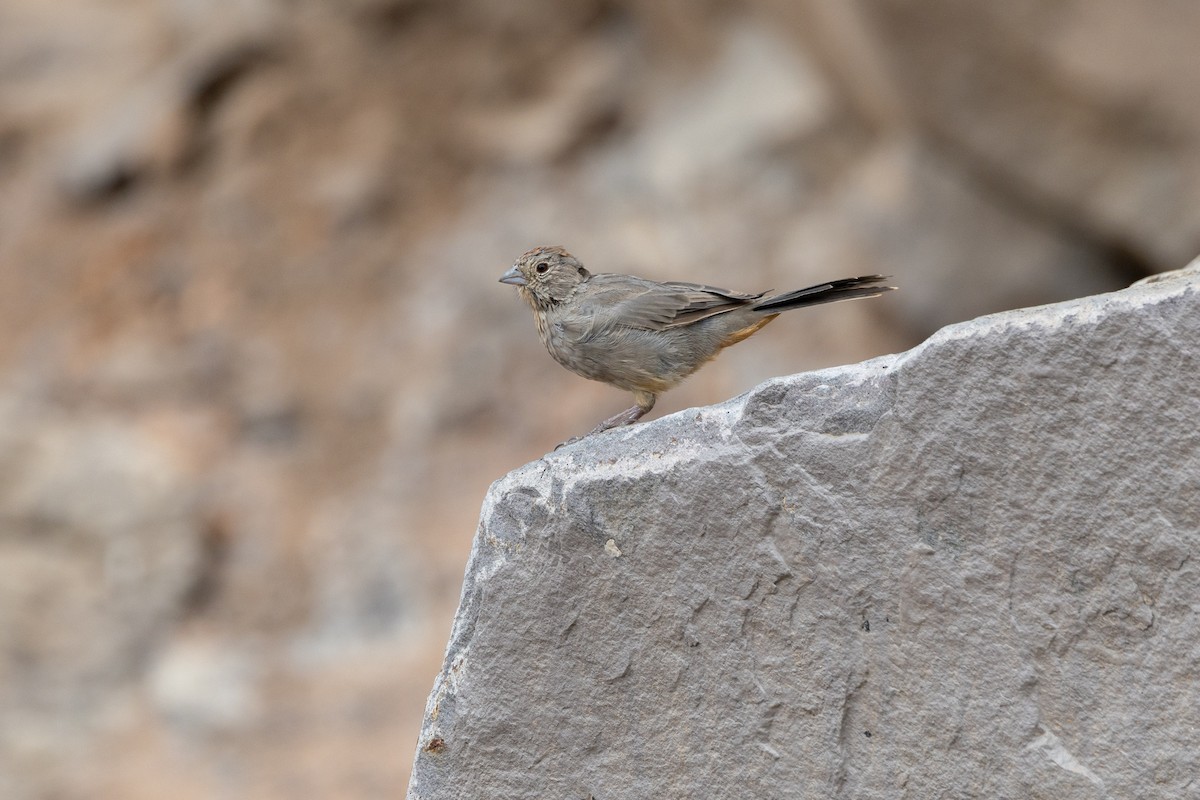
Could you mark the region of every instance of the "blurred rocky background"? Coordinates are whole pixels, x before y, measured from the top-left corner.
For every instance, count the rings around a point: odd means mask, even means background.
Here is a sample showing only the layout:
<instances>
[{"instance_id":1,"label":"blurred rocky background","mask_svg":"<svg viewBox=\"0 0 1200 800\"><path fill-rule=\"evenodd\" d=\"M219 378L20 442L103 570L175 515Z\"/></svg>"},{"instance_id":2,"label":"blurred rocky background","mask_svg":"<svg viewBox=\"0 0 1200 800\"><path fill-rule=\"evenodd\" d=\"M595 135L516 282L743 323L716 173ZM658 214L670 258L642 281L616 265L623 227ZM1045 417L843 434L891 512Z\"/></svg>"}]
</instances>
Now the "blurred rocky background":
<instances>
[{"instance_id":1,"label":"blurred rocky background","mask_svg":"<svg viewBox=\"0 0 1200 800\"><path fill-rule=\"evenodd\" d=\"M1187 0L736 2L661 0L0 0L0 798L383 798L403 795L425 697L439 664L480 502L489 482L626 405L624 394L568 375L540 349L528 312L496 278L527 247L562 243L593 268L751 289L789 289L832 276L891 273L903 290L876 301L823 307L783 319L660 401L659 414L726 399L765 378L907 348L942 324L997 310L1114 289L1152 272L1180 267L1200 251L1199 5Z\"/></svg>"}]
</instances>

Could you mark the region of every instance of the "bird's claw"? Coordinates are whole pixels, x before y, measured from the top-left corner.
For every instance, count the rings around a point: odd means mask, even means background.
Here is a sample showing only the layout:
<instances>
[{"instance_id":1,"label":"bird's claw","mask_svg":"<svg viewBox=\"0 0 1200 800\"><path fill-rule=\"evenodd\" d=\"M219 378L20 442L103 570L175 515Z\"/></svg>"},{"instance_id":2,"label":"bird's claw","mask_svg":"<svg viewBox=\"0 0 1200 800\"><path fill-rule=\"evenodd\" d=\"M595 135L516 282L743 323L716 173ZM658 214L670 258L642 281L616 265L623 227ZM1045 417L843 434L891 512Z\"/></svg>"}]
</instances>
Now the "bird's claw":
<instances>
[{"instance_id":1,"label":"bird's claw","mask_svg":"<svg viewBox=\"0 0 1200 800\"><path fill-rule=\"evenodd\" d=\"M553 449L555 451L567 446L574 444L582 440L585 436L576 436L562 442L556 445Z\"/></svg>"}]
</instances>

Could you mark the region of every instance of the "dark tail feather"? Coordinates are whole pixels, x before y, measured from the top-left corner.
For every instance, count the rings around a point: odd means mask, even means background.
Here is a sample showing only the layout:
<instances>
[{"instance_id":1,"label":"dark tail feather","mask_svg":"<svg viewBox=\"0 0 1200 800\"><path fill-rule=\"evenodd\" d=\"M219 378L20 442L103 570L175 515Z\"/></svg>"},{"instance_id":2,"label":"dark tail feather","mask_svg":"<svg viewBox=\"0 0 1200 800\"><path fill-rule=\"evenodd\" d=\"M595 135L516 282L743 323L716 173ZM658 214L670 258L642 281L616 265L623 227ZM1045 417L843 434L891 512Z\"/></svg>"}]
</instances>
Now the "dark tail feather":
<instances>
[{"instance_id":1,"label":"dark tail feather","mask_svg":"<svg viewBox=\"0 0 1200 800\"><path fill-rule=\"evenodd\" d=\"M874 297L897 288L881 284L891 276L871 275L837 280L769 297L753 306L757 310L775 312L806 306L859 298Z\"/></svg>"}]
</instances>

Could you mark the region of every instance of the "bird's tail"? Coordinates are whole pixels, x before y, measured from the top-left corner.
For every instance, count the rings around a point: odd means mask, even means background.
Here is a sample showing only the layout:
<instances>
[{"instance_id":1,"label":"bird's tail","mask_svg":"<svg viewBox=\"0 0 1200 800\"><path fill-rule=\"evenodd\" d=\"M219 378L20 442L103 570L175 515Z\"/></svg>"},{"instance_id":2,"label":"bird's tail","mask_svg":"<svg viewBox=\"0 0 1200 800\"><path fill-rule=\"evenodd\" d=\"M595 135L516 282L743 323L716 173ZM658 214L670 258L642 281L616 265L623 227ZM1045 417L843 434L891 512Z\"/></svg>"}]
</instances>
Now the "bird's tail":
<instances>
[{"instance_id":1,"label":"bird's tail","mask_svg":"<svg viewBox=\"0 0 1200 800\"><path fill-rule=\"evenodd\" d=\"M872 275L836 280L772 296L765 299L754 305L755 310L770 312L779 312L799 307L859 298L874 297L897 288L882 284L891 276Z\"/></svg>"}]
</instances>

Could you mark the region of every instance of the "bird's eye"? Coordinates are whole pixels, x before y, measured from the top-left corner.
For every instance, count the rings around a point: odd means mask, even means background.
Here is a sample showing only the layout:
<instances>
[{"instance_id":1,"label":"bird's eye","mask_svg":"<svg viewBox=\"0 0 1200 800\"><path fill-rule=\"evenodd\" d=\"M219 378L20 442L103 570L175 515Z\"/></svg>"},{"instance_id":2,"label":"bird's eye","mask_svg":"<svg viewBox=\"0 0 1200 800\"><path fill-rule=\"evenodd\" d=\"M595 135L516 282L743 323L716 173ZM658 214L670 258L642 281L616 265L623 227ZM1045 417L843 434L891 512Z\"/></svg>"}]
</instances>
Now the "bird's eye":
<instances>
[{"instance_id":1,"label":"bird's eye","mask_svg":"<svg viewBox=\"0 0 1200 800\"><path fill-rule=\"evenodd\" d=\"M546 262L539 262L535 267L536 272L540 274L545 273L548 269L550 265Z\"/></svg>"}]
</instances>

